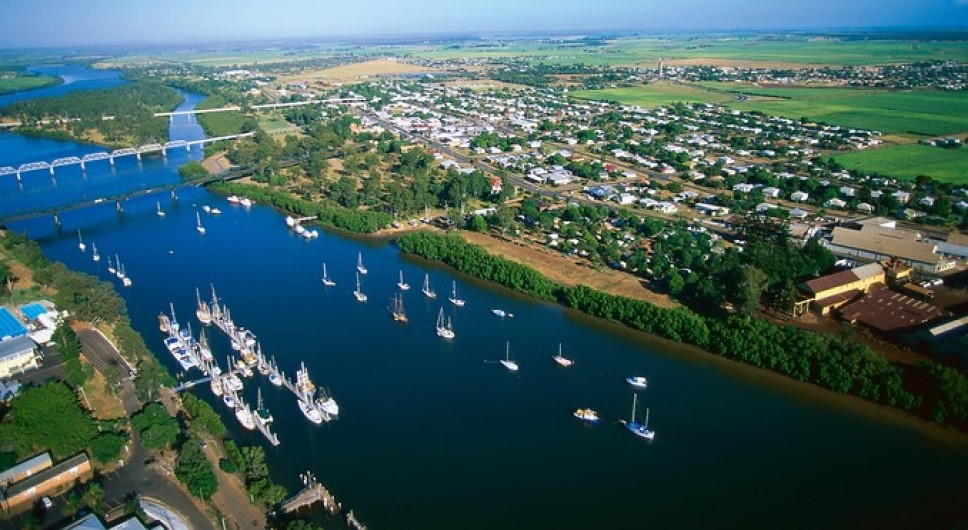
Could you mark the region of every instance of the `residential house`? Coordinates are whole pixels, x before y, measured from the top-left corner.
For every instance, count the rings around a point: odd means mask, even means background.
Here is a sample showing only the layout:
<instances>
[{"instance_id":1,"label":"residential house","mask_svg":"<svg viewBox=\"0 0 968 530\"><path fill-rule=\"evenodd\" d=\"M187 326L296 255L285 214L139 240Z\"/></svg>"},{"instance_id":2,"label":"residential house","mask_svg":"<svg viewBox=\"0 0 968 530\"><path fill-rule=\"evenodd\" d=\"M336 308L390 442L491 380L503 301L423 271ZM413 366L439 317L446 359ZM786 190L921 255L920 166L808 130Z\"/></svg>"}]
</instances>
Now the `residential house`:
<instances>
[{"instance_id":1,"label":"residential house","mask_svg":"<svg viewBox=\"0 0 968 530\"><path fill-rule=\"evenodd\" d=\"M761 190L765 198L771 198L775 199L779 197L781 190L775 187L766 187Z\"/></svg>"},{"instance_id":2,"label":"residential house","mask_svg":"<svg viewBox=\"0 0 968 530\"><path fill-rule=\"evenodd\" d=\"M809 199L809 193L801 191L796 191L791 194L790 199L791 200L796 202L800 202L805 201Z\"/></svg>"},{"instance_id":3,"label":"residential house","mask_svg":"<svg viewBox=\"0 0 968 530\"><path fill-rule=\"evenodd\" d=\"M37 346L29 336L19 336L0 341L0 378L6 378L38 367L38 363Z\"/></svg>"}]
</instances>

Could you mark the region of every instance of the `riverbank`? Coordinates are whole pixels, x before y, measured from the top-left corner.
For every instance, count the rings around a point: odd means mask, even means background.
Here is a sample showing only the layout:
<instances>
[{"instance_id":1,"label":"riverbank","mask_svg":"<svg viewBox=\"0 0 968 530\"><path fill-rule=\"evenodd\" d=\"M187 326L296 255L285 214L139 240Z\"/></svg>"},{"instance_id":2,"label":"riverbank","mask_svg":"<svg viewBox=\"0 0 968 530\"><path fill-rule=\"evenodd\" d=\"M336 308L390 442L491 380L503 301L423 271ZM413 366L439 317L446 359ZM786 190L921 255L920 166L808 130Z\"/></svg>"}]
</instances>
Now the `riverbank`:
<instances>
[{"instance_id":1,"label":"riverbank","mask_svg":"<svg viewBox=\"0 0 968 530\"><path fill-rule=\"evenodd\" d=\"M403 236L396 241L402 251L442 262L472 276L500 283L515 290L574 309L669 339L696 346L711 353L773 371L800 381L807 381L842 394L853 394L872 402L907 411L964 432L968 427L968 395L964 392L968 384L961 373L936 363L903 368L890 364L882 357L860 344L787 326L782 326L758 319L735 316L718 317L697 315L686 309L665 309L640 301L596 291L585 286L569 287L554 283L530 268L487 253L482 247L469 243L456 234L443 235L429 232L414 232Z\"/></svg>"}]
</instances>

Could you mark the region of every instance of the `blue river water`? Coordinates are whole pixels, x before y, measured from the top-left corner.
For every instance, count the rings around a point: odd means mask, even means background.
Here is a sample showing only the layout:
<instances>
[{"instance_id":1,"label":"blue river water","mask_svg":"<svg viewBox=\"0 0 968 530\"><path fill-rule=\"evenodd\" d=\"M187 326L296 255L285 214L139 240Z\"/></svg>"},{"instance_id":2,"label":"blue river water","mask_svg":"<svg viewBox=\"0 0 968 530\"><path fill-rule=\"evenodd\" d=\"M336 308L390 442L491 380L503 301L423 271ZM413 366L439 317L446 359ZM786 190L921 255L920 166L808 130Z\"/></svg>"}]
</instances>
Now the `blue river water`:
<instances>
[{"instance_id":1,"label":"blue river water","mask_svg":"<svg viewBox=\"0 0 968 530\"><path fill-rule=\"evenodd\" d=\"M0 96L0 108L18 101L48 97L59 96L77 90L89 90L113 87L126 82L121 76L121 72L117 70L96 70L77 65L63 65L61 66L48 66L28 68L29 72L39 74L60 77L63 82L58 85L11 93Z\"/></svg>"},{"instance_id":2,"label":"blue river water","mask_svg":"<svg viewBox=\"0 0 968 530\"><path fill-rule=\"evenodd\" d=\"M237 323L256 331L264 349L290 377L303 362L317 384L328 387L342 407L339 421L313 427L301 416L293 396L257 376L246 381L245 398L252 403L260 386L282 444L267 450L274 477L295 491L300 473L310 470L371 528L473 529L594 528L938 528L966 521L968 449L964 437L937 432L890 411L817 390L547 304L401 254L391 243L324 232L318 240L305 241L286 229L282 213L261 204L246 210L200 188L181 188L176 201L164 193L130 200L120 216L109 203L63 214L59 231L48 216L11 224L11 230L28 232L51 258L115 284L127 302L134 325L173 374L178 368L162 346L156 315L173 304L180 320L201 327L194 318L195 288L207 296L213 283ZM42 192L0 187L0 211L15 210L38 194L69 200L99 192L124 190L132 181L173 182L186 153L173 153L168 160L122 161L113 175L106 164L58 177L54 187L44 172L30 179ZM93 147L67 142L26 139L10 134L0 137L0 164L85 152ZM629 417L633 393L623 378L637 374L649 376L649 388L639 393L640 407L649 407L656 441L645 443L623 430L616 420ZM394 324L387 309L401 269L413 288L403 295L411 323ZM123 289L89 253L93 242L103 256L120 256L134 285ZM235 438L263 444L260 435L245 432L203 384L193 390L221 411ZM370 299L362 305L353 299L355 259L360 252L369 270L362 287ZM450 343L435 336L433 326L440 307L452 318L457 337ZM581 424L570 414L575 407L595 407L604 420L593 426ZM219 360L232 351L216 329L207 329ZM495 361L504 356L506 340L521 370L511 374ZM576 365L565 370L551 360L560 343ZM430 301L419 292L424 274L429 274L439 299ZM467 306L455 309L445 301L453 281ZM174 125L173 139L200 133L192 123ZM323 261L337 285L326 289L319 280ZM76 230L81 230L89 251L82 253L77 247ZM503 308L515 318L500 319L491 314L491 308ZM222 209L220 217L203 213L203 204ZM195 229L197 214L208 231L202 236ZM156 216L156 202L167 212Z\"/></svg>"}]
</instances>

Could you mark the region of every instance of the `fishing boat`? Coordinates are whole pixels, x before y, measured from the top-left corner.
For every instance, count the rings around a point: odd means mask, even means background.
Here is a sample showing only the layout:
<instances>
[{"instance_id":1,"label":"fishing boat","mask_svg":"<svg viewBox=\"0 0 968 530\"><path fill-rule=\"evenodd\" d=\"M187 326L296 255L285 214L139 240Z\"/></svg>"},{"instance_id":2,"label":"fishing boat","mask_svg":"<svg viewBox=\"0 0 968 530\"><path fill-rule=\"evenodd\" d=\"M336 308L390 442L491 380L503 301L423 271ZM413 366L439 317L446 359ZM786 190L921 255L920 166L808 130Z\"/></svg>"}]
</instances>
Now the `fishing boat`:
<instances>
[{"instance_id":1,"label":"fishing boat","mask_svg":"<svg viewBox=\"0 0 968 530\"><path fill-rule=\"evenodd\" d=\"M367 295L361 292L361 285L359 275L361 274L357 273L356 278L356 288L354 292L354 297L355 295L356 300L362 303L367 301Z\"/></svg>"},{"instance_id":2,"label":"fishing boat","mask_svg":"<svg viewBox=\"0 0 968 530\"><path fill-rule=\"evenodd\" d=\"M444 319L444 315L443 308L441 308L438 315L436 326L436 332L438 336L447 339L453 339L455 335L449 318L445 325Z\"/></svg>"},{"instance_id":3,"label":"fishing boat","mask_svg":"<svg viewBox=\"0 0 968 530\"><path fill-rule=\"evenodd\" d=\"M576 418L586 422L593 423L599 421L599 417L596 411L592 409L576 409L573 414Z\"/></svg>"},{"instance_id":4,"label":"fishing boat","mask_svg":"<svg viewBox=\"0 0 968 530\"><path fill-rule=\"evenodd\" d=\"M165 217L166 214L164 210L163 211L160 205L160 201L156 201L156 213L158 217Z\"/></svg>"},{"instance_id":5,"label":"fishing boat","mask_svg":"<svg viewBox=\"0 0 968 530\"><path fill-rule=\"evenodd\" d=\"M97 250L96 244L92 243L92 259L94 262L98 262L100 260L100 256Z\"/></svg>"},{"instance_id":6,"label":"fishing boat","mask_svg":"<svg viewBox=\"0 0 968 530\"><path fill-rule=\"evenodd\" d=\"M630 376L625 379L631 385L638 388L643 388L643 389L647 387L647 381L646 377L642 376Z\"/></svg>"},{"instance_id":7,"label":"fishing boat","mask_svg":"<svg viewBox=\"0 0 968 530\"><path fill-rule=\"evenodd\" d=\"M243 427L248 430L256 430L255 418L249 406L240 398L239 399L240 405L236 410L235 416Z\"/></svg>"},{"instance_id":8,"label":"fishing boat","mask_svg":"<svg viewBox=\"0 0 968 530\"><path fill-rule=\"evenodd\" d=\"M111 260L110 256L108 256L108 264L107 269L108 273L112 274L116 274L116 269L112 263Z\"/></svg>"},{"instance_id":9,"label":"fishing boat","mask_svg":"<svg viewBox=\"0 0 968 530\"><path fill-rule=\"evenodd\" d=\"M78 234L78 247L81 252L83 252L86 250L86 246L82 239L80 230L79 228L77 232Z\"/></svg>"},{"instance_id":10,"label":"fishing boat","mask_svg":"<svg viewBox=\"0 0 968 530\"><path fill-rule=\"evenodd\" d=\"M196 288L197 307L196 312L196 316L201 323L207 325L212 323L212 316L211 311L207 303L201 299L199 288Z\"/></svg>"},{"instance_id":11,"label":"fishing boat","mask_svg":"<svg viewBox=\"0 0 968 530\"><path fill-rule=\"evenodd\" d=\"M398 295L394 295L393 302L391 309L391 314L394 321L399 322L406 323L408 322L408 318L404 309L402 296Z\"/></svg>"},{"instance_id":12,"label":"fishing boat","mask_svg":"<svg viewBox=\"0 0 968 530\"><path fill-rule=\"evenodd\" d=\"M448 300L454 305L458 307L462 307L465 305L465 301L457 297L456 286L456 281L452 281L452 291L451 295Z\"/></svg>"},{"instance_id":13,"label":"fishing boat","mask_svg":"<svg viewBox=\"0 0 968 530\"><path fill-rule=\"evenodd\" d=\"M506 356L504 360L500 360L500 363L505 366L508 370L514 372L518 371L519 367L515 361L510 359L509 354L509 340L506 343Z\"/></svg>"},{"instance_id":14,"label":"fishing boat","mask_svg":"<svg viewBox=\"0 0 968 530\"><path fill-rule=\"evenodd\" d=\"M399 280L397 284L400 290L401 290L405 291L410 289L410 285L404 281L403 272L401 269L399 272Z\"/></svg>"},{"instance_id":15,"label":"fishing boat","mask_svg":"<svg viewBox=\"0 0 968 530\"><path fill-rule=\"evenodd\" d=\"M574 360L566 358L567 357L562 356L562 346L559 342L559 349L557 355L553 356L553 360L560 365L564 367L569 367L574 364Z\"/></svg>"},{"instance_id":16,"label":"fishing boat","mask_svg":"<svg viewBox=\"0 0 968 530\"><path fill-rule=\"evenodd\" d=\"M326 287L331 287L336 285L335 281L331 280L327 272L326 263L324 262L322 266L323 268L322 282Z\"/></svg>"},{"instance_id":17,"label":"fishing boat","mask_svg":"<svg viewBox=\"0 0 968 530\"><path fill-rule=\"evenodd\" d=\"M366 275L368 271L366 267L363 265L361 253L358 253L358 258L357 267L356 267L359 274Z\"/></svg>"},{"instance_id":18,"label":"fishing boat","mask_svg":"<svg viewBox=\"0 0 968 530\"><path fill-rule=\"evenodd\" d=\"M170 329L170 322L168 316L161 312L158 317L159 323L159 327L160 331L164 333L168 333Z\"/></svg>"},{"instance_id":19,"label":"fishing boat","mask_svg":"<svg viewBox=\"0 0 968 530\"><path fill-rule=\"evenodd\" d=\"M197 221L196 230L201 234L205 234L206 230L202 225L200 220L200 216L199 212L196 212L196 217Z\"/></svg>"},{"instance_id":20,"label":"fishing boat","mask_svg":"<svg viewBox=\"0 0 968 530\"><path fill-rule=\"evenodd\" d=\"M620 420L626 428L628 430L637 436L651 441L655 435L654 431L648 429L649 413L649 409L647 409L646 419L644 424L640 424L635 420L636 416L637 394L633 394L633 406L630 420L626 422L625 420Z\"/></svg>"},{"instance_id":21,"label":"fishing boat","mask_svg":"<svg viewBox=\"0 0 968 530\"><path fill-rule=\"evenodd\" d=\"M422 289L422 293L426 296L431 299L436 299L436 293L430 288L429 279L429 274L425 274L425 278Z\"/></svg>"}]
</instances>

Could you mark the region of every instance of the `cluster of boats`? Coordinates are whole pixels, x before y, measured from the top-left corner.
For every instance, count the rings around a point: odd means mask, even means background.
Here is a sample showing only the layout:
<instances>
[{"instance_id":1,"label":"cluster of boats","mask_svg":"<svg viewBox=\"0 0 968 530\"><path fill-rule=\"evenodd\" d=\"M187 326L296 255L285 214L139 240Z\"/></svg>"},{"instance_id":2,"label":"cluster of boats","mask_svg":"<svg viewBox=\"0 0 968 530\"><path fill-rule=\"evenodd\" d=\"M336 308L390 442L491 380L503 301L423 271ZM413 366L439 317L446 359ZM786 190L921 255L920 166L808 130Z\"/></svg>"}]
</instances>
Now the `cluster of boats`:
<instances>
[{"instance_id":1,"label":"cluster of boats","mask_svg":"<svg viewBox=\"0 0 968 530\"><path fill-rule=\"evenodd\" d=\"M244 207L251 207L255 202L246 197L239 197L234 195L230 195L232 196L227 197L227 201L232 204L240 205Z\"/></svg>"},{"instance_id":2,"label":"cluster of boats","mask_svg":"<svg viewBox=\"0 0 968 530\"><path fill-rule=\"evenodd\" d=\"M170 315L159 314L159 327L167 335L163 343L185 372L195 368L201 370L209 379L211 390L228 407L233 410L239 423L248 430L258 429L273 445L279 445L279 438L269 429L274 417L263 404L260 387L256 406L253 410L244 400L241 394L244 388L243 378L252 377L256 371L267 378L270 383L277 387L285 387L296 395L299 408L307 419L316 425L333 419L339 415L339 406L326 390L316 388L309 376L308 370L303 363L296 375L295 383L291 382L278 367L274 358L267 358L262 352L261 346L253 332L234 323L229 308L220 302L213 286L211 302L204 301L196 289L197 306L195 315L203 325L213 325L227 336L235 354L226 355L227 370L223 371L217 364L203 328L196 342L192 333L190 324L183 328L176 319L174 309L172 305Z\"/></svg>"},{"instance_id":3,"label":"cluster of boats","mask_svg":"<svg viewBox=\"0 0 968 530\"><path fill-rule=\"evenodd\" d=\"M114 255L115 259L113 263L109 255L107 259L107 270L110 275L114 276L121 282L124 287L129 287L133 285L133 282L127 274L124 264L121 261L117 254ZM82 236L80 229L78 229L78 249L82 252L86 252L87 246L84 242ZM92 260L95 262L100 262L101 258L97 248L96 244L92 243Z\"/></svg>"},{"instance_id":4,"label":"cluster of boats","mask_svg":"<svg viewBox=\"0 0 968 530\"><path fill-rule=\"evenodd\" d=\"M637 393L633 393L633 403L629 420L622 419L618 421L630 432L637 437L652 441L655 436L655 432L649 428L649 409L647 409L644 423L637 422ZM580 420L590 423L597 423L600 418L595 410L588 408L581 408L574 411L573 415ZM636 389L644 389L648 387L647 379L643 376L631 376L626 378L627 383Z\"/></svg>"},{"instance_id":5,"label":"cluster of boats","mask_svg":"<svg viewBox=\"0 0 968 530\"><path fill-rule=\"evenodd\" d=\"M291 216L287 216L285 220L287 227L292 230L298 235L308 240L318 238L320 234L316 229L307 229L301 225L301 220L294 218Z\"/></svg>"}]
</instances>

